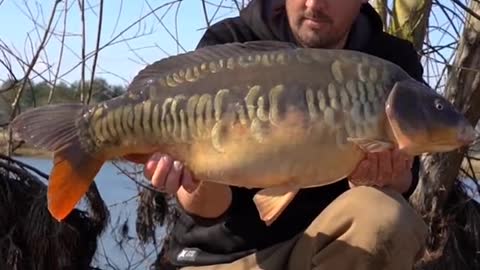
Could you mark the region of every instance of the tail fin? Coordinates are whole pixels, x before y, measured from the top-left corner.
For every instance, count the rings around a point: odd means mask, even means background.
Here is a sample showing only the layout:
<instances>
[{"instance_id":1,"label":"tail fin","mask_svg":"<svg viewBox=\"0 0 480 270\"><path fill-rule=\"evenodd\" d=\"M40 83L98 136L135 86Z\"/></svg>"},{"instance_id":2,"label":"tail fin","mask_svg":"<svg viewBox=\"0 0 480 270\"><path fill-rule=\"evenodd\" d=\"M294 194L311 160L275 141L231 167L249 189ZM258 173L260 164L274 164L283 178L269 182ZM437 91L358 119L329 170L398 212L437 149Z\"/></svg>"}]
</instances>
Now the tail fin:
<instances>
[{"instance_id":1,"label":"tail fin","mask_svg":"<svg viewBox=\"0 0 480 270\"><path fill-rule=\"evenodd\" d=\"M81 104L58 104L32 109L17 116L10 124L14 138L23 140L29 144L54 152L54 165L50 176L48 188L48 207L50 212L55 219L60 220L64 219L73 209L87 191L95 176L101 168L105 160L101 154L95 154L89 153L82 147L80 134L85 134L79 132L76 122L87 107Z\"/></svg>"}]
</instances>

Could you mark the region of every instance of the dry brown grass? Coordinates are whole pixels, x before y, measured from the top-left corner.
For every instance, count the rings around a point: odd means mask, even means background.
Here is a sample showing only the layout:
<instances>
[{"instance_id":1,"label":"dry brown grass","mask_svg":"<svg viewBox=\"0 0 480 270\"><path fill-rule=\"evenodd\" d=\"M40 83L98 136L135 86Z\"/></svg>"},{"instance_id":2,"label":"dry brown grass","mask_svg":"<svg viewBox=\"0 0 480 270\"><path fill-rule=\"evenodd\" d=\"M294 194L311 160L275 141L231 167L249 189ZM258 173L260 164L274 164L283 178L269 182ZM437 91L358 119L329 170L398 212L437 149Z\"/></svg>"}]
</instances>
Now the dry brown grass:
<instances>
[{"instance_id":1,"label":"dry brown grass","mask_svg":"<svg viewBox=\"0 0 480 270\"><path fill-rule=\"evenodd\" d=\"M94 217L90 216L85 212L76 209L66 218L65 222L60 223L54 220L48 212L46 198L46 184L35 175L39 174L44 180L49 177L40 172L34 172L27 165L5 156L0 155L0 269L88 269L96 249L97 239L103 229L103 224L95 222Z\"/></svg>"}]
</instances>

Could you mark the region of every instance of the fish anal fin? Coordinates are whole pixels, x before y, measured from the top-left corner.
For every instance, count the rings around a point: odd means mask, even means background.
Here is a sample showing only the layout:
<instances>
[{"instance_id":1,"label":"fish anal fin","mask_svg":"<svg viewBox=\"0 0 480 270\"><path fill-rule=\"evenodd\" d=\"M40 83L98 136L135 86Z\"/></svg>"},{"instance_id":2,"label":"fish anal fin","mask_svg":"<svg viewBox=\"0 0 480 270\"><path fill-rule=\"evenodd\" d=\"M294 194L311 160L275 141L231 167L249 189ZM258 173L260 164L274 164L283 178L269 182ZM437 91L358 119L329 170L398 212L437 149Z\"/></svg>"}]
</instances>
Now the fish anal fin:
<instances>
[{"instance_id":1,"label":"fish anal fin","mask_svg":"<svg viewBox=\"0 0 480 270\"><path fill-rule=\"evenodd\" d=\"M289 187L280 186L280 187L265 188L261 190L256 193L253 199L260 216L267 226L270 226L281 214L296 195L300 189L296 189Z\"/></svg>"},{"instance_id":2,"label":"fish anal fin","mask_svg":"<svg viewBox=\"0 0 480 270\"><path fill-rule=\"evenodd\" d=\"M59 151L54 153L54 165L49 179L47 196L48 200L48 207L49 211L54 218L59 221L63 220L75 207L88 190L95 177L105 162L105 159L87 155L81 151L74 152L72 151Z\"/></svg>"},{"instance_id":3,"label":"fish anal fin","mask_svg":"<svg viewBox=\"0 0 480 270\"><path fill-rule=\"evenodd\" d=\"M355 144L361 149L366 152L370 152L373 153L377 152L381 152L393 149L394 148L394 144L392 142L381 140L365 138L356 138L350 137L346 139Z\"/></svg>"}]
</instances>

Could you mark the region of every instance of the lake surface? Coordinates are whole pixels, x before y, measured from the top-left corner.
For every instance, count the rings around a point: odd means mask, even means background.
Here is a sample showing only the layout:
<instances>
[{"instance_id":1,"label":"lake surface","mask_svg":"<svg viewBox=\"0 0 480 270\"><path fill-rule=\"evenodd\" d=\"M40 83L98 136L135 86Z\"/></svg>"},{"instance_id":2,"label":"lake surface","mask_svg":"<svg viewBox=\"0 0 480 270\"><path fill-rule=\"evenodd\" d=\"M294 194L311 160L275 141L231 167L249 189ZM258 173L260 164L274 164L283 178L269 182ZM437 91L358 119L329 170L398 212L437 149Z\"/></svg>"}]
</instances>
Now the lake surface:
<instances>
[{"instance_id":1,"label":"lake surface","mask_svg":"<svg viewBox=\"0 0 480 270\"><path fill-rule=\"evenodd\" d=\"M96 178L96 183L102 197L110 211L110 220L109 225L104 232L98 243L97 252L92 265L101 269L147 269L150 264L154 262L157 252L153 246L148 246L145 250L140 248L137 240L135 226L137 202L137 185L130 178L125 175L112 163L106 163L102 168ZM52 167L52 163L51 159L16 157L18 160L28 164L48 174ZM123 249L117 245L115 239L119 239L118 234L114 229L116 224L122 224L128 219L129 230L128 234L130 240L123 242ZM122 168L132 172L132 165L119 163ZM162 228L157 228L157 241L161 243ZM136 168L141 170L141 167ZM79 208L82 208L81 203Z\"/></svg>"}]
</instances>

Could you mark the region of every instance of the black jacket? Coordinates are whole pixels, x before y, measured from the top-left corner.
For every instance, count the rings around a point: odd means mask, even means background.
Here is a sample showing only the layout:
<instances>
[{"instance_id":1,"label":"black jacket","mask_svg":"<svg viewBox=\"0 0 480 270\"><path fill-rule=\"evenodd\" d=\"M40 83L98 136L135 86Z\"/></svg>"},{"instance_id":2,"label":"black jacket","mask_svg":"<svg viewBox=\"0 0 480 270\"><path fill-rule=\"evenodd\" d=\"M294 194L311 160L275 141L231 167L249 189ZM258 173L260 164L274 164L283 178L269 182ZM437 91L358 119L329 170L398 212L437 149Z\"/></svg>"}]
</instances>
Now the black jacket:
<instances>
[{"instance_id":1,"label":"black jacket","mask_svg":"<svg viewBox=\"0 0 480 270\"><path fill-rule=\"evenodd\" d=\"M178 266L215 264L229 262L258 250L288 239L305 230L308 226L319 213L338 196L349 189L347 179L327 186L301 190L275 223L268 227L260 220L252 198L257 189L250 190L233 186L233 202L227 213L216 221L205 220L181 214L172 232L167 252L167 256L171 263ZM283 1L253 0L248 7L241 11L240 16L226 19L215 24L208 29L199 43L198 47L237 41L241 42L255 40L279 40L295 42L289 29L284 7ZM423 70L416 53L411 43L394 37L383 32L381 19L370 5L366 4L362 7L361 14L355 23L347 41L346 49L362 51L391 61L402 67L413 77L421 81ZM414 182L408 193L403 196L408 197L413 191L418 181L419 160L417 156L412 169Z\"/></svg>"}]
</instances>

